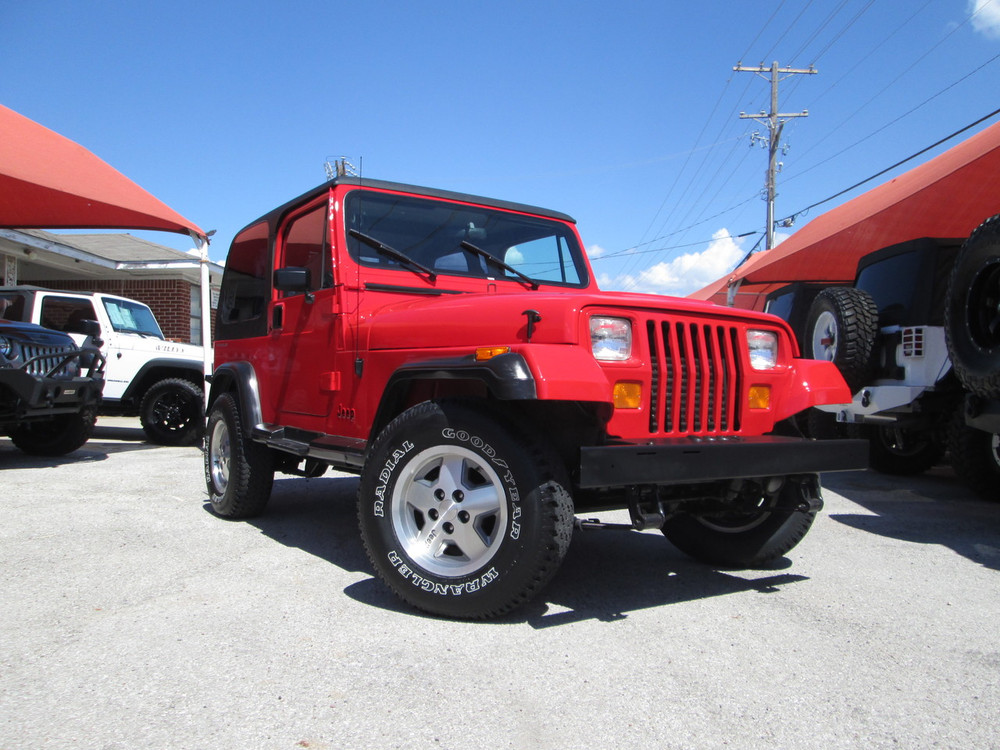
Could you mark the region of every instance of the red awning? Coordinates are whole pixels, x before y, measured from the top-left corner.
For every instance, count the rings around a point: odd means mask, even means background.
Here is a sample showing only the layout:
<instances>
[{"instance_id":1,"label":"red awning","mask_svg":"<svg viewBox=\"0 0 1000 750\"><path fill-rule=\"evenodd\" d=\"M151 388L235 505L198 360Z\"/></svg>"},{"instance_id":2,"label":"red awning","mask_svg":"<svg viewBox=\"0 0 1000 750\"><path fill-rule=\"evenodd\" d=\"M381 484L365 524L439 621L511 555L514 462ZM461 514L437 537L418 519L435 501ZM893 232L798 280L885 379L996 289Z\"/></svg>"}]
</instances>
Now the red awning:
<instances>
[{"instance_id":1,"label":"red awning","mask_svg":"<svg viewBox=\"0 0 1000 750\"><path fill-rule=\"evenodd\" d=\"M0 104L0 226L22 228L102 228L159 230L205 236L205 232L153 196L83 147Z\"/></svg>"},{"instance_id":2,"label":"red awning","mask_svg":"<svg viewBox=\"0 0 1000 750\"><path fill-rule=\"evenodd\" d=\"M833 283L853 283L858 260L864 255L881 248L920 237L965 238L984 220L1000 212L1000 123L996 123L931 160L817 217L775 248L754 256L730 275L694 293L692 297L725 303L729 288L740 282L733 301L736 306L762 309L764 295L792 281L812 281Z\"/></svg>"}]
</instances>

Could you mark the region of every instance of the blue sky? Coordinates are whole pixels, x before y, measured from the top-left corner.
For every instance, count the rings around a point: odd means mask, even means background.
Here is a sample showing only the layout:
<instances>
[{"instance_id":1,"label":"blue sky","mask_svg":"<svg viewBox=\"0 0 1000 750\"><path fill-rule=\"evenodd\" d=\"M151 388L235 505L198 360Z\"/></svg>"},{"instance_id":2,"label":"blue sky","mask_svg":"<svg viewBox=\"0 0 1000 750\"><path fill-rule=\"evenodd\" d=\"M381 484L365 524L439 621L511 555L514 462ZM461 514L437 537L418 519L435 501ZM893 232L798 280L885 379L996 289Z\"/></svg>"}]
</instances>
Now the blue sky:
<instances>
[{"instance_id":1,"label":"blue sky","mask_svg":"<svg viewBox=\"0 0 1000 750\"><path fill-rule=\"evenodd\" d=\"M426 185L551 207L574 215L603 288L686 294L727 272L764 234L766 150L752 146L752 133L767 129L738 115L768 109L770 84L756 74L732 71L737 62L805 68L813 63L819 74L791 76L780 84L780 112L810 112L786 124L776 214L781 218L830 197L1000 107L1000 0L776 0L699 2L378 2L101 2L0 0L0 102L83 145L206 230L217 229L210 255L221 262L234 233L257 216L324 181L324 160L345 155L367 177ZM892 176L800 215L786 234L821 212ZM189 246L183 237L160 233L149 238L177 248Z\"/></svg>"}]
</instances>

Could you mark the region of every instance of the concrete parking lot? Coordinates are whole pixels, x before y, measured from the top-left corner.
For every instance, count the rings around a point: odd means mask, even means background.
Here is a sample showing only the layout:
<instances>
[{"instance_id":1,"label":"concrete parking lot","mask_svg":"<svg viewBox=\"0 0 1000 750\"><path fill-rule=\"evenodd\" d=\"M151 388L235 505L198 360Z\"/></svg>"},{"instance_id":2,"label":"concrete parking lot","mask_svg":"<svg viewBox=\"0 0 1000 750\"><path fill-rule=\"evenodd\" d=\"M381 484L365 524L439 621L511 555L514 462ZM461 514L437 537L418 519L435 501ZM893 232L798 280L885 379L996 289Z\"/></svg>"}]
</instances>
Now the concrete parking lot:
<instances>
[{"instance_id":1,"label":"concrete parking lot","mask_svg":"<svg viewBox=\"0 0 1000 750\"><path fill-rule=\"evenodd\" d=\"M131 420L110 420L81 451L57 461L26 457L0 438L0 539L0 749L45 748L592 748L596 747L673 748L1000 748L1000 505L980 501L963 489L946 466L911 480L856 473L824 477L826 508L807 538L775 569L736 572L709 568L684 558L657 533L578 531L560 574L535 603L497 623L465 623L425 617L401 604L374 579L358 537L353 505L357 480L347 475L279 480L267 515L251 522L227 522L207 511L199 449L152 447Z\"/></svg>"}]
</instances>

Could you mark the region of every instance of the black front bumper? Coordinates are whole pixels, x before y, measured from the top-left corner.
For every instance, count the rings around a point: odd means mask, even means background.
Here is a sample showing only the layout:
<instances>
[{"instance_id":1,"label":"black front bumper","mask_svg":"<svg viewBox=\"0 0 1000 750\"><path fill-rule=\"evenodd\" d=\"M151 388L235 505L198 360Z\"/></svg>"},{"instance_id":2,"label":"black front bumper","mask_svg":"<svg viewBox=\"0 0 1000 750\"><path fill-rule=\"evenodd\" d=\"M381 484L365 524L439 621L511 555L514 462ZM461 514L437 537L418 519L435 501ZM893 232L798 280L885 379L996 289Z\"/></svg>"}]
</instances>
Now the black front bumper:
<instances>
[{"instance_id":1,"label":"black front bumper","mask_svg":"<svg viewBox=\"0 0 1000 750\"><path fill-rule=\"evenodd\" d=\"M868 467L869 446L867 440L817 440L772 436L751 437L662 439L640 444L626 444L586 447L581 449L579 486L583 488L618 487L636 485L673 485L744 478L778 476L864 469Z\"/></svg>"},{"instance_id":2,"label":"black front bumper","mask_svg":"<svg viewBox=\"0 0 1000 750\"><path fill-rule=\"evenodd\" d=\"M2 369L0 373L0 387L4 388L9 398L0 399L0 419L7 421L14 420L18 421L50 417L61 414L79 412L87 408L97 409L102 397L103 379L81 376L70 378L51 378L30 375L21 369Z\"/></svg>"}]
</instances>

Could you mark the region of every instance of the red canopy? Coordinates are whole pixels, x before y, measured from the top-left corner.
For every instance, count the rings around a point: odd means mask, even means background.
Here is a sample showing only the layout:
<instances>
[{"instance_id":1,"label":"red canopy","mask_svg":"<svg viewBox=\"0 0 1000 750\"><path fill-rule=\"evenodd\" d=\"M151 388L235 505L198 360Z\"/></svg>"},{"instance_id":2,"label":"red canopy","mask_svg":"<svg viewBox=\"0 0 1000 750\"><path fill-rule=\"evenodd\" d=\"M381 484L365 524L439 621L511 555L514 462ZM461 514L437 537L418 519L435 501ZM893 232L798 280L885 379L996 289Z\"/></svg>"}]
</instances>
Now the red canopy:
<instances>
[{"instance_id":1,"label":"red canopy","mask_svg":"<svg viewBox=\"0 0 1000 750\"><path fill-rule=\"evenodd\" d=\"M730 288L740 282L733 300L735 306L762 310L766 294L792 281L816 281L834 284L853 282L857 263L861 256L880 248L921 237L960 238L968 236L981 222L1000 211L1000 123L996 123L931 160L819 216L772 250L757 254L731 274L694 293L692 297L726 303Z\"/></svg>"},{"instance_id":2,"label":"red canopy","mask_svg":"<svg viewBox=\"0 0 1000 750\"><path fill-rule=\"evenodd\" d=\"M195 234L204 238L205 232L140 187L89 151L72 141L0 104L0 226L24 228L93 228L146 229Z\"/></svg>"}]
</instances>

